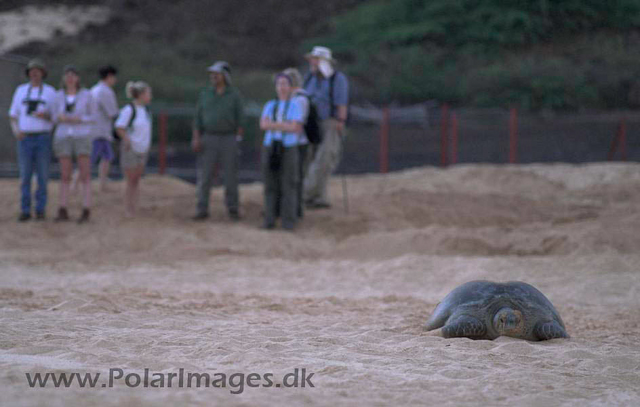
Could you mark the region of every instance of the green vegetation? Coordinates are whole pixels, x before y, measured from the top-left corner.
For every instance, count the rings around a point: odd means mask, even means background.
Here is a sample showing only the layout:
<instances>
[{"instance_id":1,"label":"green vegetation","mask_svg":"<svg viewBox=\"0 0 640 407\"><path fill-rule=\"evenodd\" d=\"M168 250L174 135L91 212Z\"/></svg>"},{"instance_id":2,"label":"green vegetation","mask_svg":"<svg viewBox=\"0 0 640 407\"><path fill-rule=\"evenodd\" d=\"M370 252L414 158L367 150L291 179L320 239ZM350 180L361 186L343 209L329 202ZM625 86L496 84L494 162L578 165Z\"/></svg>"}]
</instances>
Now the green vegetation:
<instances>
[{"instance_id":1,"label":"green vegetation","mask_svg":"<svg viewBox=\"0 0 640 407\"><path fill-rule=\"evenodd\" d=\"M599 1L593 0L543 0L533 1L499 0L379 0L361 5L335 18L333 33L304 43L305 48L314 43L324 43L333 48L343 61L342 68L365 85L359 89L362 97L381 102L396 100L407 102L434 99L475 106L501 106L517 104L526 109L622 108L637 105L640 59L640 0Z\"/></svg>"},{"instance_id":2,"label":"green vegetation","mask_svg":"<svg viewBox=\"0 0 640 407\"><path fill-rule=\"evenodd\" d=\"M56 82L63 64L74 63L81 69L86 83L93 83L97 67L108 62L118 66L121 72L118 93L124 103L123 86L127 79L144 79L153 86L156 104L193 105L199 88L207 84L206 67L219 58L228 60L234 68L234 80L246 99L262 103L273 97L272 73L294 64L306 69L302 55L314 45L323 44L333 48L340 62L339 67L351 76L354 102L367 100L377 103L396 101L407 103L435 99L460 105L481 107L517 105L528 110L548 109L571 110L589 108L617 109L640 106L640 0L601 1L597 0L328 0L304 4L291 0L246 3L229 0L210 2L202 0L102 0L113 7L113 20L104 27L91 27L75 38L62 37L45 44L31 44L15 53L44 57L52 68L52 81ZM31 4L45 4L46 0L24 0ZM70 4L85 3L80 0L64 0Z\"/></svg>"}]
</instances>

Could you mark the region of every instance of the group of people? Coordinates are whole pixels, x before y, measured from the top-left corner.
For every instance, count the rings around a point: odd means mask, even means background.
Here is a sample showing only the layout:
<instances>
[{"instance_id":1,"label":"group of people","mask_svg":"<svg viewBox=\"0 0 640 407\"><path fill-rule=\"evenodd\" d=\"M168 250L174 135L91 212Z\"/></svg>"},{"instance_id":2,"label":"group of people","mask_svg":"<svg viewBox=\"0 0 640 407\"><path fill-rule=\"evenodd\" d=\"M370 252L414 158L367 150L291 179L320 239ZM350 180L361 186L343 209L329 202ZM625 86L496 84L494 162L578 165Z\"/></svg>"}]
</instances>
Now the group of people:
<instances>
[{"instance_id":1,"label":"group of people","mask_svg":"<svg viewBox=\"0 0 640 407\"><path fill-rule=\"evenodd\" d=\"M44 83L48 71L40 60L32 60L26 67L28 82L16 88L9 113L13 132L17 140L20 175L21 199L19 221L24 222L32 218L31 190L32 174L36 172L35 219L42 220L46 218L47 188L51 145L59 162L61 177L57 221L69 221L68 204L69 195L76 182L80 183L82 191L82 211L77 222L83 223L89 220L91 204L91 164L98 164L101 188L105 189L111 162L114 158L112 144L115 138L121 139L120 162L126 179L125 210L128 215L134 215L137 207L139 182L144 170L151 143L152 120L146 107L152 100L152 91L148 84L141 81L126 83L126 93L131 102L119 109L113 88L117 81L117 70L110 65L99 69L100 80L90 90L82 87L78 70L72 65L64 67L59 91ZM264 131L261 156L264 179L264 228L273 230L279 218L284 230L293 230L304 213L304 208L329 208L330 204L327 185L331 174L339 163L348 115L349 85L345 74L335 69L335 61L329 48L318 46L305 56L309 63L309 72L304 78L296 68L288 68L274 76L275 98L264 105L259 128ZM237 168L239 143L244 135L243 99L232 83L231 68L227 62L219 61L208 67L210 84L199 93L193 125L192 147L197 156L197 205L194 220L200 221L209 218L210 191L213 184L216 165L220 164L224 177L226 208L231 219L240 220ZM78 166L77 181L73 176L73 158Z\"/></svg>"},{"instance_id":2,"label":"group of people","mask_svg":"<svg viewBox=\"0 0 640 407\"><path fill-rule=\"evenodd\" d=\"M117 79L117 69L111 66L100 67L98 83L90 89L83 87L78 69L71 64L64 67L59 91L44 82L49 72L43 62L36 59L29 62L26 68L27 83L20 85L14 93L9 113L11 127L17 142L21 196L19 221L24 222L32 219L32 175L36 173L37 185L35 196L35 220L46 219L47 187L51 149L59 161L60 175L59 205L55 221L62 222L69 221L68 203L70 191L75 183L79 182L82 190L82 211L76 222L85 224L90 218L92 201L91 174L91 163L98 164L101 187L105 189L111 161L115 158L112 146L115 128L116 134L122 139L120 161L127 180L125 199L125 210L128 215L135 214L139 178L142 174L151 142L151 118L145 107L150 103L152 95L150 86L142 81L126 83L126 93L132 102L119 110L114 89ZM77 162L77 180L73 180L73 159Z\"/></svg>"},{"instance_id":3,"label":"group of people","mask_svg":"<svg viewBox=\"0 0 640 407\"><path fill-rule=\"evenodd\" d=\"M309 63L309 72L304 78L296 68L288 68L275 75L274 82L276 97L265 104L260 119L260 129L264 131L261 155L262 170L264 179L264 229L274 229L279 218L283 229L292 231L304 213L304 208L329 208L328 180L339 164L348 116L349 88L346 74L336 70L331 50L317 45L305 56ZM201 91L198 99L193 129L192 146L197 155L197 210L194 220L206 220L209 215L209 198L216 164L220 163L224 174L225 202L230 218L236 220L240 218L237 173L238 142L243 138L243 109L240 94L232 85L230 65L223 61L219 61L208 68L211 85Z\"/></svg>"}]
</instances>

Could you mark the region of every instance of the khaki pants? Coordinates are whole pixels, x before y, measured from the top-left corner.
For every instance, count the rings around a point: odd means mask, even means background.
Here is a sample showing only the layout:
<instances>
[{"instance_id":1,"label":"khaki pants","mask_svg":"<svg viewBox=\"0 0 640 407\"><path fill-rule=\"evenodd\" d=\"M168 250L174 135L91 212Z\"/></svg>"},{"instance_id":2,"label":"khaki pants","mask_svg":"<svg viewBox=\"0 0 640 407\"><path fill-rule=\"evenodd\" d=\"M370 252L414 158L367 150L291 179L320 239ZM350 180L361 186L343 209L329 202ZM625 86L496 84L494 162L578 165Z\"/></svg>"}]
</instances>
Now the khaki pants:
<instances>
[{"instance_id":1,"label":"khaki pants","mask_svg":"<svg viewBox=\"0 0 640 407\"><path fill-rule=\"evenodd\" d=\"M216 163L220 163L224 175L225 195L225 203L229 211L237 211L239 206L239 199L237 173L237 142L234 134L224 135L216 135L204 134L202 137L202 150L198 153L197 160L197 212L207 214L209 209L210 192L214 179Z\"/></svg>"},{"instance_id":2,"label":"khaki pants","mask_svg":"<svg viewBox=\"0 0 640 407\"><path fill-rule=\"evenodd\" d=\"M338 122L334 119L328 119L322 122L322 126L323 138L310 165L304 181L304 199L306 203L329 205L329 200L327 186L331 174L335 171L339 164L341 156L343 139L344 135L339 133L337 128Z\"/></svg>"}]
</instances>

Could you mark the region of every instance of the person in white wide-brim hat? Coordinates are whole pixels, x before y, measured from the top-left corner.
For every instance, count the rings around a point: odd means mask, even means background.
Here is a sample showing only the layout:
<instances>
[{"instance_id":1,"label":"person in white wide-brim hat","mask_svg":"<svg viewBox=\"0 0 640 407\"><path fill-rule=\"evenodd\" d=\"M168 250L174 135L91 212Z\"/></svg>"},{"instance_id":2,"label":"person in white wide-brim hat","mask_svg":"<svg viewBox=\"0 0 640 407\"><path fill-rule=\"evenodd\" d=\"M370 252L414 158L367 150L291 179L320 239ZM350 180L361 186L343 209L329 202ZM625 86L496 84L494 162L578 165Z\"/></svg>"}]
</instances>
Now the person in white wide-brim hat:
<instances>
[{"instance_id":1,"label":"person in white wide-brim hat","mask_svg":"<svg viewBox=\"0 0 640 407\"><path fill-rule=\"evenodd\" d=\"M28 82L18 86L13 95L9 113L11 128L17 142L18 160L21 182L20 180L21 197L19 221L23 222L31 219L32 195L31 190L32 174L36 173L37 183L37 189L35 193L35 200L36 220L45 220L45 213L47 201L47 187L51 149L51 133L53 129L52 115L56 97L56 92L54 88L44 82L48 72L44 63L37 58L29 62L25 70Z\"/></svg>"},{"instance_id":2,"label":"person in white wide-brim hat","mask_svg":"<svg viewBox=\"0 0 640 407\"><path fill-rule=\"evenodd\" d=\"M330 49L323 46L315 46L305 57L309 63L310 72L305 76L303 87L316 107L321 124L322 141L317 145L314 158L310 165L304 181L304 195L305 205L311 209L326 208L330 207L327 186L330 176L339 165L345 132L345 127L348 116L349 92L348 80L345 74L335 69L335 60Z\"/></svg>"}]
</instances>

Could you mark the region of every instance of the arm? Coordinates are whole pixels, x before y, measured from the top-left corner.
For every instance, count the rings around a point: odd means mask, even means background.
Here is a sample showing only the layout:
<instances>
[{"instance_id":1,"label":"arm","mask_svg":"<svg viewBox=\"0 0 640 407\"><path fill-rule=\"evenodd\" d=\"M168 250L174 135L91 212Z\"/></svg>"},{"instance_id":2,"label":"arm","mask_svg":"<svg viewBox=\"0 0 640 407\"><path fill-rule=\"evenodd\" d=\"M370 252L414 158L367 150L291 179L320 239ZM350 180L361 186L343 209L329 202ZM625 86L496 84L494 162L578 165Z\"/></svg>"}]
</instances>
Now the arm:
<instances>
[{"instance_id":1,"label":"arm","mask_svg":"<svg viewBox=\"0 0 640 407\"><path fill-rule=\"evenodd\" d=\"M19 131L18 121L17 117L11 116L10 117L10 123L12 131L16 139L21 140L24 138L25 134Z\"/></svg>"},{"instance_id":2,"label":"arm","mask_svg":"<svg viewBox=\"0 0 640 407\"><path fill-rule=\"evenodd\" d=\"M337 118L338 122L337 127L338 132L342 133L344 129L346 123L348 111L348 109L346 105L338 105L336 110Z\"/></svg>"},{"instance_id":3,"label":"arm","mask_svg":"<svg viewBox=\"0 0 640 407\"><path fill-rule=\"evenodd\" d=\"M303 127L302 123L296 121L278 122L273 122L269 117L263 117L260 121L260 129L265 131L268 130L298 133L302 131Z\"/></svg>"},{"instance_id":4,"label":"arm","mask_svg":"<svg viewBox=\"0 0 640 407\"><path fill-rule=\"evenodd\" d=\"M237 137L241 140L244 135L244 126L243 128L244 120L244 108L242 98L239 94L237 96L235 110L236 119L237 127L236 133Z\"/></svg>"},{"instance_id":5,"label":"arm","mask_svg":"<svg viewBox=\"0 0 640 407\"><path fill-rule=\"evenodd\" d=\"M57 95L53 89L50 92L46 91L44 93L44 98L50 103L48 103L45 111L39 111L34 112L33 116L43 120L50 121L55 121L55 115L56 107ZM48 85L41 85L46 87ZM46 94L49 93L49 96Z\"/></svg>"},{"instance_id":6,"label":"arm","mask_svg":"<svg viewBox=\"0 0 640 407\"><path fill-rule=\"evenodd\" d=\"M129 150L131 147L131 141L129 137L125 128L116 127L115 130L118 135L121 139L124 144L125 148L125 150Z\"/></svg>"},{"instance_id":7,"label":"arm","mask_svg":"<svg viewBox=\"0 0 640 407\"><path fill-rule=\"evenodd\" d=\"M95 122L96 118L97 110L97 105L96 101L91 92L88 91L84 94L86 95L85 104L82 114L80 117L80 121L83 123L91 123Z\"/></svg>"},{"instance_id":8,"label":"arm","mask_svg":"<svg viewBox=\"0 0 640 407\"><path fill-rule=\"evenodd\" d=\"M133 112L129 104L123 108L118 116L114 125L114 128L117 134L121 139L124 144L124 148L127 150L130 149L131 143L126 127L128 124Z\"/></svg>"},{"instance_id":9,"label":"arm","mask_svg":"<svg viewBox=\"0 0 640 407\"><path fill-rule=\"evenodd\" d=\"M97 109L98 102L102 102L101 105L104 110L110 118L114 119L118 116L119 110L115 94L112 90L109 94L100 93L99 100L96 100L96 111Z\"/></svg>"},{"instance_id":10,"label":"arm","mask_svg":"<svg viewBox=\"0 0 640 407\"><path fill-rule=\"evenodd\" d=\"M10 123L12 131L15 137L20 140L24 137L24 133L20 132L18 119L20 112L20 106L19 97L18 95L19 91L17 88L13 96L12 101L9 112Z\"/></svg>"},{"instance_id":11,"label":"arm","mask_svg":"<svg viewBox=\"0 0 640 407\"><path fill-rule=\"evenodd\" d=\"M340 72L341 73L336 74L334 88L334 103L336 107L336 120L338 120L337 130L342 133L348 116L349 88L348 80L344 74Z\"/></svg>"}]
</instances>

